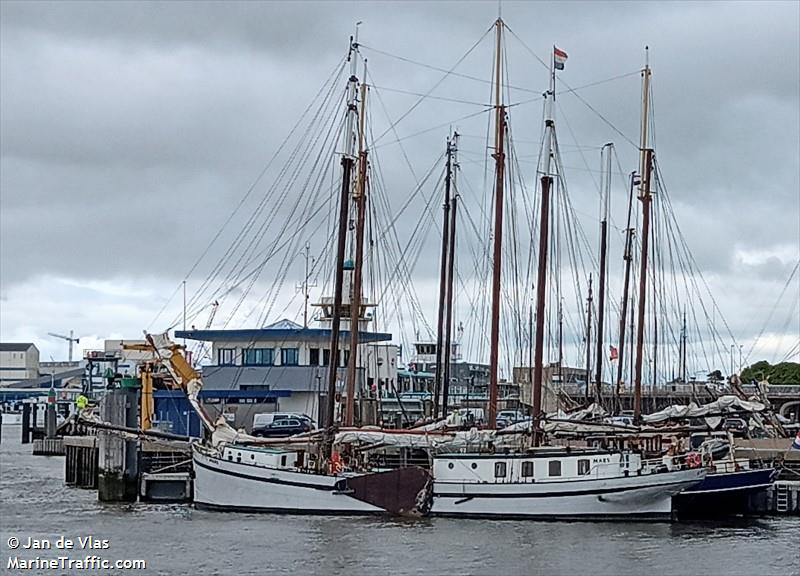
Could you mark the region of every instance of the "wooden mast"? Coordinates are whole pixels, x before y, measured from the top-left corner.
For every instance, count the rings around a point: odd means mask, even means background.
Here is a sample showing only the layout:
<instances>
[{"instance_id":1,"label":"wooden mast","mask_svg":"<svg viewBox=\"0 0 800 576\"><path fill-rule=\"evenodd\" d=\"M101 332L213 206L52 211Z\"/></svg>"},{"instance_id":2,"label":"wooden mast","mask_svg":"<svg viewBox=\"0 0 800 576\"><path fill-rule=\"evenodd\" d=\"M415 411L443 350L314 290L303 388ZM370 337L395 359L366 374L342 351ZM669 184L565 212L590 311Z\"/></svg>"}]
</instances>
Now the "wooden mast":
<instances>
[{"instance_id":1,"label":"wooden mast","mask_svg":"<svg viewBox=\"0 0 800 576\"><path fill-rule=\"evenodd\" d=\"M457 155L458 133L454 133L448 144L448 162L447 187L450 193L451 201L448 251L447 262L448 266L447 275L445 333L443 361L444 367L442 416L447 418L447 411L449 396L451 351L451 342L453 315L453 306L454 294L453 290L454 278L455 250L457 203L458 194L456 184L456 170L458 166Z\"/></svg>"},{"instance_id":2,"label":"wooden mast","mask_svg":"<svg viewBox=\"0 0 800 576\"><path fill-rule=\"evenodd\" d=\"M344 266L348 226L349 202L353 165L355 161L353 131L357 107L356 102L356 86L357 86L355 53L358 47L357 40L351 37L348 59L351 63L351 74L348 82L347 115L344 137L344 153L341 160L342 170L335 277L334 282L334 297L332 313L330 354L325 422L327 436L325 446L326 455L330 454L333 438L332 429L335 425L334 407L337 390L337 371L338 365Z\"/></svg>"},{"instance_id":3,"label":"wooden mast","mask_svg":"<svg viewBox=\"0 0 800 576\"><path fill-rule=\"evenodd\" d=\"M617 402L620 403L619 392L622 383L622 378L624 366L627 325L627 317L630 276L632 261L632 249L634 230L631 225L633 198L633 192L636 180L636 172L633 172L630 177L630 186L627 219L626 234L626 238L623 258L625 263L625 268L623 290L620 315L619 334L618 362L617 371L616 389Z\"/></svg>"},{"instance_id":4,"label":"wooden mast","mask_svg":"<svg viewBox=\"0 0 800 576\"><path fill-rule=\"evenodd\" d=\"M634 380L634 422L639 423L641 415L642 369L644 346L644 326L646 307L647 268L649 247L651 202L652 149L648 148L648 121L650 70L648 63L643 70L641 141L640 145L641 157L639 199L642 203L642 212L643 218L642 227L638 307L636 353Z\"/></svg>"},{"instance_id":5,"label":"wooden mast","mask_svg":"<svg viewBox=\"0 0 800 576\"><path fill-rule=\"evenodd\" d=\"M545 103L546 109L545 129L546 133L546 144L543 174L541 178L541 209L539 229L538 262L536 294L536 306L535 321L536 325L533 380L533 429L532 441L534 446L539 446L542 439L541 420L542 402L544 333L544 313L546 293L546 279L549 231L550 194L553 181L550 171L550 165L552 157L555 125L554 120L555 85L555 46L551 58L550 91L545 95L551 98Z\"/></svg>"},{"instance_id":6,"label":"wooden mast","mask_svg":"<svg viewBox=\"0 0 800 576\"><path fill-rule=\"evenodd\" d=\"M496 123L495 144L495 152L494 156L496 163L494 239L493 260L492 301L490 343L490 372L488 418L487 422L489 429L494 429L496 425L499 351L499 335L500 291L502 264L501 260L502 250L504 174L505 107L501 103L501 68L502 64L501 51L502 30L503 22L499 17L496 22L495 98Z\"/></svg>"},{"instance_id":7,"label":"wooden mast","mask_svg":"<svg viewBox=\"0 0 800 576\"><path fill-rule=\"evenodd\" d=\"M447 306L447 296L446 291L447 287L448 253L448 246L450 239L449 227L450 223L450 196L451 170L450 141L448 137L447 144L446 172L443 208L443 220L440 265L439 300L437 327L436 360L436 368L434 384L433 413L435 419L439 415L439 399L442 392L442 382L444 371L444 358L446 358L443 347L445 324L445 313ZM446 402L442 408L443 417L447 415Z\"/></svg>"},{"instance_id":8,"label":"wooden mast","mask_svg":"<svg viewBox=\"0 0 800 576\"><path fill-rule=\"evenodd\" d=\"M347 366L347 379L345 425L351 427L354 423L354 406L358 360L358 353L362 295L363 257L363 251L366 205L368 157L368 151L365 145L365 122L367 89L366 80L366 61L365 59L363 80L360 87L360 111L358 136L359 164L357 183L353 197L356 208L356 224L355 257L350 308L351 312L350 331L350 354Z\"/></svg>"},{"instance_id":9,"label":"wooden mast","mask_svg":"<svg viewBox=\"0 0 800 576\"><path fill-rule=\"evenodd\" d=\"M598 306L595 378L595 402L602 405L602 374L604 350L604 330L606 274L607 264L607 224L609 209L610 195L612 143L608 143L602 148L605 153L605 176L602 205L602 213L600 233L600 258Z\"/></svg>"}]
</instances>

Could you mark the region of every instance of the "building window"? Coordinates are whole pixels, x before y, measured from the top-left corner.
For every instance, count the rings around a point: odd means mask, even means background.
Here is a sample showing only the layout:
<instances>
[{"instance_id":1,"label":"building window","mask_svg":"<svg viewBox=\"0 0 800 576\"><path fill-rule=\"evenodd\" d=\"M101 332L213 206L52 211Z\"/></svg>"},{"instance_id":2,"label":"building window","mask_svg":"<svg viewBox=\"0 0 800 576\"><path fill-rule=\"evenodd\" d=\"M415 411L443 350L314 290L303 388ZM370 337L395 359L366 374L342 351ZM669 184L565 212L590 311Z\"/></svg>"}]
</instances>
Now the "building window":
<instances>
[{"instance_id":1,"label":"building window","mask_svg":"<svg viewBox=\"0 0 800 576\"><path fill-rule=\"evenodd\" d=\"M274 353L273 349L267 348L249 348L243 350L243 365L252 366L262 366L264 365L269 366L273 365L274 359Z\"/></svg>"},{"instance_id":2,"label":"building window","mask_svg":"<svg viewBox=\"0 0 800 576\"><path fill-rule=\"evenodd\" d=\"M348 350L344 350L342 351L343 361L342 366L344 367L348 366L349 361L350 357L350 351Z\"/></svg>"},{"instance_id":3,"label":"building window","mask_svg":"<svg viewBox=\"0 0 800 576\"><path fill-rule=\"evenodd\" d=\"M585 475L589 473L590 467L590 460L586 459L579 459L577 463L578 475Z\"/></svg>"},{"instance_id":4,"label":"building window","mask_svg":"<svg viewBox=\"0 0 800 576\"><path fill-rule=\"evenodd\" d=\"M549 476L552 477L557 476L561 476L561 460L550 460L549 463Z\"/></svg>"},{"instance_id":5,"label":"building window","mask_svg":"<svg viewBox=\"0 0 800 576\"><path fill-rule=\"evenodd\" d=\"M495 478L505 478L506 472L507 467L505 462L495 462Z\"/></svg>"},{"instance_id":6,"label":"building window","mask_svg":"<svg viewBox=\"0 0 800 576\"><path fill-rule=\"evenodd\" d=\"M281 364L285 366L297 366L299 358L299 352L298 348L281 348Z\"/></svg>"},{"instance_id":7,"label":"building window","mask_svg":"<svg viewBox=\"0 0 800 576\"><path fill-rule=\"evenodd\" d=\"M235 355L236 349L232 348L222 348L218 350L218 365L235 365Z\"/></svg>"},{"instance_id":8,"label":"building window","mask_svg":"<svg viewBox=\"0 0 800 576\"><path fill-rule=\"evenodd\" d=\"M329 366L330 364L330 349L323 349L323 366Z\"/></svg>"},{"instance_id":9,"label":"building window","mask_svg":"<svg viewBox=\"0 0 800 576\"><path fill-rule=\"evenodd\" d=\"M319 352L320 352L319 348L309 348L309 364L312 366L318 366L319 364L320 356Z\"/></svg>"},{"instance_id":10,"label":"building window","mask_svg":"<svg viewBox=\"0 0 800 576\"><path fill-rule=\"evenodd\" d=\"M534 463L530 461L522 462L522 477L530 478L534 476Z\"/></svg>"}]
</instances>

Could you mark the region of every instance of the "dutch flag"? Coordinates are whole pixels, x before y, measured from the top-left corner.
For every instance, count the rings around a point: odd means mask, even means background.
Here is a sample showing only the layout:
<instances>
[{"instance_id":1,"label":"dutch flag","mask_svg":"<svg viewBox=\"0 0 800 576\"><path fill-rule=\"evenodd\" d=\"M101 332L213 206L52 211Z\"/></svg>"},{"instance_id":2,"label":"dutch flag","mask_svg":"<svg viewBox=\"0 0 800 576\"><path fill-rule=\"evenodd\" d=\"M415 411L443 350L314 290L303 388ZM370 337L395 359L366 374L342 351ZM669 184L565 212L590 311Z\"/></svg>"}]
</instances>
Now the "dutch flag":
<instances>
[{"instance_id":1,"label":"dutch flag","mask_svg":"<svg viewBox=\"0 0 800 576\"><path fill-rule=\"evenodd\" d=\"M561 50L554 46L554 65L555 69L560 70L564 70L565 63L568 57L567 53Z\"/></svg>"},{"instance_id":2,"label":"dutch flag","mask_svg":"<svg viewBox=\"0 0 800 576\"><path fill-rule=\"evenodd\" d=\"M800 450L800 430L798 430L797 434L792 444L791 448L796 450Z\"/></svg>"}]
</instances>

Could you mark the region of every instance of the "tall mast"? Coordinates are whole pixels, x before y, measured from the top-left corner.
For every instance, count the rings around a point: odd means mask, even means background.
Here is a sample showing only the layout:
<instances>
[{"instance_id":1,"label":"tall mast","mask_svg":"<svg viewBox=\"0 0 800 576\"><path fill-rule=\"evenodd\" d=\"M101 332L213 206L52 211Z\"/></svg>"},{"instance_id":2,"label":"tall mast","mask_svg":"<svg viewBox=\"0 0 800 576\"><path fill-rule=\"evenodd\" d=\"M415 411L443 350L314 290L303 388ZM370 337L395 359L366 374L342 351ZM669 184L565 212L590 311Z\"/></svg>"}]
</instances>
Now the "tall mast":
<instances>
[{"instance_id":1,"label":"tall mast","mask_svg":"<svg viewBox=\"0 0 800 576\"><path fill-rule=\"evenodd\" d=\"M365 59L363 78L360 88L360 108L358 136L359 164L357 184L353 196L353 200L356 206L356 240L351 302L350 341L350 355L347 367L347 381L345 421L345 426L352 426L354 422L355 383L357 374L357 367L362 294L363 254L367 186L368 151L365 145L365 121L367 88L366 81L367 63Z\"/></svg>"},{"instance_id":2,"label":"tall mast","mask_svg":"<svg viewBox=\"0 0 800 576\"><path fill-rule=\"evenodd\" d=\"M458 133L454 133L448 147L448 187L451 191L451 201L450 219L447 264L446 314L445 325L444 352L443 360L444 366L443 397L443 417L447 417L447 409L449 397L451 350L451 337L452 331L454 294L453 290L454 280L456 225L458 190L456 184L456 177L458 166L457 154L458 148Z\"/></svg>"},{"instance_id":3,"label":"tall mast","mask_svg":"<svg viewBox=\"0 0 800 576\"><path fill-rule=\"evenodd\" d=\"M611 158L614 144L608 143L603 148L600 154L605 153L604 171L605 175L602 203L602 212L600 228L599 297L598 307L595 378L595 400L598 404L602 404L602 374L604 350L604 329L606 274L607 264L607 224L609 209L611 173Z\"/></svg>"},{"instance_id":4,"label":"tall mast","mask_svg":"<svg viewBox=\"0 0 800 576\"><path fill-rule=\"evenodd\" d=\"M450 141L448 136L447 145L445 187L443 207L443 217L439 290L439 302L437 328L436 361L436 368L434 384L434 405L433 410L434 418L438 417L439 409L439 399L442 392L442 381L444 373L444 366L446 355L443 348L445 321L445 312L447 305L446 291L447 285L447 273L448 245L450 238L449 226L450 222L450 201L451 167ZM443 416L447 415L446 403L442 409Z\"/></svg>"},{"instance_id":5,"label":"tall mast","mask_svg":"<svg viewBox=\"0 0 800 576\"><path fill-rule=\"evenodd\" d=\"M356 95L358 81L356 75L356 55L358 48L357 37L350 37L350 47L348 56L351 66L351 74L348 82L347 113L346 124L343 140L344 153L341 160L342 170L335 277L334 284L334 299L332 313L330 355L325 425L329 429L335 425L334 405L337 388L336 384L339 352L339 344L344 266L348 226L349 202L353 165L355 161L353 132L357 113ZM330 451L333 438L329 432L326 444L326 451Z\"/></svg>"},{"instance_id":6,"label":"tall mast","mask_svg":"<svg viewBox=\"0 0 800 576\"><path fill-rule=\"evenodd\" d=\"M495 105L496 117L495 152L494 156L496 163L494 238L493 263L491 327L490 338L490 370L488 428L494 429L496 424L499 352L499 325L501 272L502 268L501 256L502 251L504 172L505 156L504 152L505 128L505 108L502 104L501 83L501 68L502 64L501 51L502 30L503 22L499 17L496 22L495 98Z\"/></svg>"},{"instance_id":7,"label":"tall mast","mask_svg":"<svg viewBox=\"0 0 800 576\"><path fill-rule=\"evenodd\" d=\"M586 333L585 335L586 347L586 384L585 395L588 402L590 396L591 382L591 333L592 311L593 296L592 291L592 276L590 273L588 285L587 310Z\"/></svg>"},{"instance_id":8,"label":"tall mast","mask_svg":"<svg viewBox=\"0 0 800 576\"><path fill-rule=\"evenodd\" d=\"M682 336L681 366L681 370L682 382L686 384L687 370L686 362L687 342L686 312L684 309L683 315Z\"/></svg>"},{"instance_id":9,"label":"tall mast","mask_svg":"<svg viewBox=\"0 0 800 576\"><path fill-rule=\"evenodd\" d=\"M533 389L533 445L538 446L541 441L540 421L542 405L543 361L544 337L544 314L546 291L546 277L549 231L550 194L553 181L550 171L550 166L553 149L554 132L555 128L554 117L555 85L555 46L551 58L550 90L546 95L546 118L545 122L546 138L546 144L543 174L541 178L541 209L539 229L538 264L536 294L536 328L534 358ZM562 354L559 342L559 356Z\"/></svg>"},{"instance_id":10,"label":"tall mast","mask_svg":"<svg viewBox=\"0 0 800 576\"><path fill-rule=\"evenodd\" d=\"M627 322L627 317L630 277L632 261L632 247L634 230L631 225L633 200L633 192L636 181L636 171L630 174L630 185L627 218L625 247L623 257L625 264L624 282L621 306L619 330L618 364L617 369L616 390L619 391L622 381L625 357L626 333L628 329ZM617 391L617 400L619 403L619 394Z\"/></svg>"},{"instance_id":11,"label":"tall mast","mask_svg":"<svg viewBox=\"0 0 800 576\"><path fill-rule=\"evenodd\" d=\"M634 419L637 424L640 420L641 411L642 371L644 336L644 326L646 306L646 281L649 246L649 234L650 223L652 160L653 150L648 147L649 95L649 88L651 71L647 62L643 72L641 141L640 146L641 155L639 199L642 203L642 213L643 217L642 226L640 268L638 306L636 356L634 379Z\"/></svg>"}]
</instances>

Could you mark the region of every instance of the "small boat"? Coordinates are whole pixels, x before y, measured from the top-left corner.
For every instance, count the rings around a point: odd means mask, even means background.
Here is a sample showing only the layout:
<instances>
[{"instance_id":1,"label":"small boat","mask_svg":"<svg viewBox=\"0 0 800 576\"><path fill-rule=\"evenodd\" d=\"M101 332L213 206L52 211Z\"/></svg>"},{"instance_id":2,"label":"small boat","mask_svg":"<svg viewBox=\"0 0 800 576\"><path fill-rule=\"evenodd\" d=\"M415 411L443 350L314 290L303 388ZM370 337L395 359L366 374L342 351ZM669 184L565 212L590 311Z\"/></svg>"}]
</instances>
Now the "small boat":
<instances>
[{"instance_id":1,"label":"small boat","mask_svg":"<svg viewBox=\"0 0 800 576\"><path fill-rule=\"evenodd\" d=\"M778 470L771 468L751 468L749 460L735 458L731 443L722 439L715 433L698 446L697 458L705 460L708 473L703 481L676 495L673 503L678 518L716 517L747 514L751 508L751 500L771 486L778 474ZM697 437L706 435L694 435L690 440L694 446L697 442Z\"/></svg>"}]
</instances>

